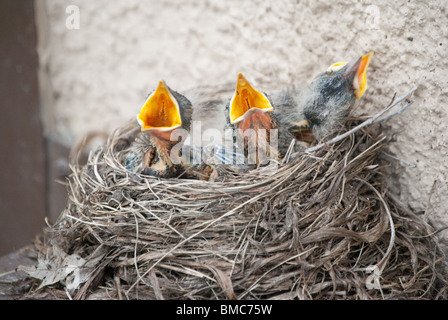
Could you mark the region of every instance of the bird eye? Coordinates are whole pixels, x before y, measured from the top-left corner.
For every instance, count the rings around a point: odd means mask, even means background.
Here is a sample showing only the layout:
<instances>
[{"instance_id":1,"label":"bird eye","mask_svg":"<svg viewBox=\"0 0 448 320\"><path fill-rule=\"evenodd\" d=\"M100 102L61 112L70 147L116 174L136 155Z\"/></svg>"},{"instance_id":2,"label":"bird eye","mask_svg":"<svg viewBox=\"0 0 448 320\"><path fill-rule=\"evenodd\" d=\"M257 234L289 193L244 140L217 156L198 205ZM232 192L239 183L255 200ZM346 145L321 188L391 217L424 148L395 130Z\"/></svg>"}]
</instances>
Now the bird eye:
<instances>
[{"instance_id":1,"label":"bird eye","mask_svg":"<svg viewBox=\"0 0 448 320\"><path fill-rule=\"evenodd\" d=\"M327 72L335 72L339 70L344 67L347 63L348 62L339 62L332 64L327 70Z\"/></svg>"}]
</instances>

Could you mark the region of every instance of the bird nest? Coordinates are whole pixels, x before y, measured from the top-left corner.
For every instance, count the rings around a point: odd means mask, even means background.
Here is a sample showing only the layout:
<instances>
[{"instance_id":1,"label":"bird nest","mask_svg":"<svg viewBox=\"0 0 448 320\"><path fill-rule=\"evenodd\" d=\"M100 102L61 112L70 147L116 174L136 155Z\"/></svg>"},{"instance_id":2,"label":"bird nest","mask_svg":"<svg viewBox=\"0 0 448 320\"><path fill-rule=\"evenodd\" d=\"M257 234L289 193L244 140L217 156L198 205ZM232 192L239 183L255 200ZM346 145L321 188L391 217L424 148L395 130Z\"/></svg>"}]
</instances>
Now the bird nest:
<instances>
[{"instance_id":1,"label":"bird nest","mask_svg":"<svg viewBox=\"0 0 448 320\"><path fill-rule=\"evenodd\" d=\"M26 298L49 297L81 299L376 299L446 299L448 294L446 277L439 268L445 258L438 244L432 227L388 191L387 158L382 156L388 142L378 125L367 126L315 151L288 158L274 167L268 166L237 174L229 174L212 181L176 178L162 179L131 173L123 167L121 158L138 131L137 123L129 123L115 131L105 145L92 152L85 166L73 165L68 184L69 201L56 224L47 229L41 242L35 243L39 251L39 265L25 270L37 280ZM348 118L340 133L345 132L359 125L360 119Z\"/></svg>"}]
</instances>

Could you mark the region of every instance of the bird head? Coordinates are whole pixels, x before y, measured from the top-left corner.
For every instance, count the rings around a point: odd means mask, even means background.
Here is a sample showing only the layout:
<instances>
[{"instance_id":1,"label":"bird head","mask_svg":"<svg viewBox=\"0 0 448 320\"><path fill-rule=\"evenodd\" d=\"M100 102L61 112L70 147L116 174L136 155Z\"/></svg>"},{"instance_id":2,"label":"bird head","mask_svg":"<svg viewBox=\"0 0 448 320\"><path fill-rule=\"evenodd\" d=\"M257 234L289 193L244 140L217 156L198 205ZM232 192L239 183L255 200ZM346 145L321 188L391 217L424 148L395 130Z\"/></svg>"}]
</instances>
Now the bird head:
<instances>
[{"instance_id":1,"label":"bird head","mask_svg":"<svg viewBox=\"0 0 448 320\"><path fill-rule=\"evenodd\" d=\"M160 81L156 90L148 96L140 112L137 116L137 120L141 128L142 134L138 135L126 156L125 163L125 167L131 171L158 177L172 177L178 174L180 169L177 159L172 158L171 152L174 145L179 141L172 140L172 134L174 130L182 128L186 130L190 130L190 125L192 113L192 106L189 100L184 96L170 89L164 81Z\"/></svg>"},{"instance_id":2,"label":"bird head","mask_svg":"<svg viewBox=\"0 0 448 320\"><path fill-rule=\"evenodd\" d=\"M317 81L322 89L330 91L339 87L344 86L346 87L348 92L354 94L358 100L360 99L364 93L367 87L367 82L366 78L367 70L374 52L372 51L367 54L356 58L349 62L338 62L331 65L324 74L320 75Z\"/></svg>"},{"instance_id":3,"label":"bird head","mask_svg":"<svg viewBox=\"0 0 448 320\"><path fill-rule=\"evenodd\" d=\"M320 139L334 131L335 127L340 124L342 119L345 118L356 101L362 97L367 87L366 74L373 52L367 54L356 58L349 62L338 62L331 65L326 72L320 74L308 88L301 118L291 122L292 126L289 130L294 134L297 140L308 142L312 142L316 139Z\"/></svg>"},{"instance_id":4,"label":"bird head","mask_svg":"<svg viewBox=\"0 0 448 320\"><path fill-rule=\"evenodd\" d=\"M140 112L137 116L137 120L141 127L141 131L160 136L168 140L173 130L180 128L189 129L191 118L191 103L187 98L169 88L164 81L160 81L156 90L148 96Z\"/></svg>"},{"instance_id":5,"label":"bird head","mask_svg":"<svg viewBox=\"0 0 448 320\"><path fill-rule=\"evenodd\" d=\"M265 94L251 86L251 85L241 73L238 76L235 92L229 103L228 112L228 120L237 130L235 136L238 144L247 154L249 164L263 164L268 157L276 157L276 151L270 146L271 138L271 129L277 129L276 123L271 115L271 113L274 109L270 101Z\"/></svg>"}]
</instances>

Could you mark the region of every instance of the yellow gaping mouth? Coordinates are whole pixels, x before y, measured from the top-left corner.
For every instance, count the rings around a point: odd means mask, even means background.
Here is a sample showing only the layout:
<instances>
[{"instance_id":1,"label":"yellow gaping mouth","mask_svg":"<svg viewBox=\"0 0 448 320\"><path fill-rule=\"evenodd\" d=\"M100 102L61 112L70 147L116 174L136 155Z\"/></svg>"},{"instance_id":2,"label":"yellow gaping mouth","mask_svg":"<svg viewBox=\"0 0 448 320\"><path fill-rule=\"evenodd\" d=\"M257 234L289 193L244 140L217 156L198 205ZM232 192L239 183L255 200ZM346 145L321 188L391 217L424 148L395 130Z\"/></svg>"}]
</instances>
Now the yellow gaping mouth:
<instances>
[{"instance_id":1,"label":"yellow gaping mouth","mask_svg":"<svg viewBox=\"0 0 448 320\"><path fill-rule=\"evenodd\" d=\"M229 112L230 120L230 124L235 124L243 120L243 118L247 111L253 108L257 108L262 110L264 112L269 112L273 111L273 107L265 95L252 87L240 72L238 76L237 85L235 93L230 102Z\"/></svg>"},{"instance_id":2,"label":"yellow gaping mouth","mask_svg":"<svg viewBox=\"0 0 448 320\"><path fill-rule=\"evenodd\" d=\"M142 131L149 131L153 130L164 131L171 131L181 126L182 124L180 113L179 104L166 85L164 81L160 81L158 86L155 92L149 96L137 117L137 119Z\"/></svg>"},{"instance_id":3,"label":"yellow gaping mouth","mask_svg":"<svg viewBox=\"0 0 448 320\"><path fill-rule=\"evenodd\" d=\"M367 54L361 57L361 60L358 69L357 73L354 78L353 83L355 90L355 94L358 99L361 98L367 87L366 73L372 57L374 53L373 51L372 51Z\"/></svg>"},{"instance_id":4,"label":"yellow gaping mouth","mask_svg":"<svg viewBox=\"0 0 448 320\"><path fill-rule=\"evenodd\" d=\"M355 89L355 94L358 99L361 98L367 87L367 83L366 76L368 67L371 59L374 53L373 50L367 54L357 59L355 65L355 61L349 64L348 68L350 69L349 72L356 71L353 81L353 86ZM345 62L338 62L331 65L327 70L327 72L334 72L338 71L348 64ZM357 70L353 70L352 67L357 64Z\"/></svg>"}]
</instances>

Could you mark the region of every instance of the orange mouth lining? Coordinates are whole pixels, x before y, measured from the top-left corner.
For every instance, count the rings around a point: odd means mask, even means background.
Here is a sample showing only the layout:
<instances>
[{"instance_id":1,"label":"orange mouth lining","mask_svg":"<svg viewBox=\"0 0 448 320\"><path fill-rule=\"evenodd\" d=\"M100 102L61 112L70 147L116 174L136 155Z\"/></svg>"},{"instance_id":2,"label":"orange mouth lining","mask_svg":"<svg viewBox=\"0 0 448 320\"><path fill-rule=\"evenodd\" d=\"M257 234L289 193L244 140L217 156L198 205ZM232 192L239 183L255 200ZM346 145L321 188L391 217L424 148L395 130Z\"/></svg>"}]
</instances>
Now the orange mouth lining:
<instances>
[{"instance_id":1,"label":"orange mouth lining","mask_svg":"<svg viewBox=\"0 0 448 320\"><path fill-rule=\"evenodd\" d=\"M244 116L249 109L256 108L263 110L263 112L269 112L273 111L273 107L265 95L252 87L248 81L244 77L241 73L238 76L237 86L233 97L230 102L229 115L231 124L235 124L242 121Z\"/></svg>"},{"instance_id":2,"label":"orange mouth lining","mask_svg":"<svg viewBox=\"0 0 448 320\"><path fill-rule=\"evenodd\" d=\"M161 131L169 131L179 127L182 125L179 106L178 102L170 92L164 81L160 81L157 89L146 101L140 112L137 116L137 119L141 127L142 131L158 130Z\"/></svg>"},{"instance_id":3,"label":"orange mouth lining","mask_svg":"<svg viewBox=\"0 0 448 320\"><path fill-rule=\"evenodd\" d=\"M369 68L370 61L374 53L373 51L372 51L362 57L359 65L357 74L354 80L355 82L355 93L358 99L361 98L365 91L367 87L367 81L366 77L368 66Z\"/></svg>"}]
</instances>

